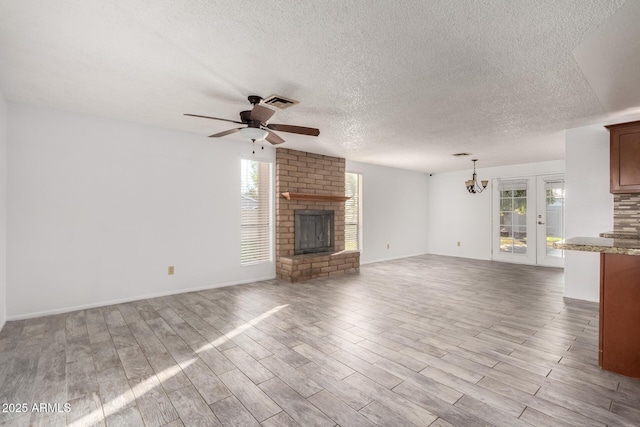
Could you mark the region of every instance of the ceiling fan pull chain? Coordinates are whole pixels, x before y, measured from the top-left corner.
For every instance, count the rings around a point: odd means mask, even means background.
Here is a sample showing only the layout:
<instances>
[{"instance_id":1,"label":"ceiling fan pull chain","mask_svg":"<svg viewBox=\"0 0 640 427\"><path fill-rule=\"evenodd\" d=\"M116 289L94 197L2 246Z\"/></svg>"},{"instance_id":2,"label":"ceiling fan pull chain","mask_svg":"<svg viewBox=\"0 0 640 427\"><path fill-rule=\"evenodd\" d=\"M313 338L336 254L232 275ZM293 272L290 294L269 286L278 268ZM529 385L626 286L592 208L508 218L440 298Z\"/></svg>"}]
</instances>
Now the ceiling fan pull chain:
<instances>
[{"instance_id":1,"label":"ceiling fan pull chain","mask_svg":"<svg viewBox=\"0 0 640 427\"><path fill-rule=\"evenodd\" d=\"M253 149L252 154L255 154L255 139L250 140L252 141L252 147Z\"/></svg>"}]
</instances>

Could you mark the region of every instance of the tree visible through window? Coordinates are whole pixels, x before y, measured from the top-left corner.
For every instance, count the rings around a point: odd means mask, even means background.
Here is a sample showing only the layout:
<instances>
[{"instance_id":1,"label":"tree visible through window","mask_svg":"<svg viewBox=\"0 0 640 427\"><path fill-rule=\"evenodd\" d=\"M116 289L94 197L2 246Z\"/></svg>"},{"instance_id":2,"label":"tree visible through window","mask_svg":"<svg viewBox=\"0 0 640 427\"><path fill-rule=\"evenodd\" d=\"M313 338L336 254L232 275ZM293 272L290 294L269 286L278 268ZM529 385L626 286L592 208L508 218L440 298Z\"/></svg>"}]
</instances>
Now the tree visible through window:
<instances>
[{"instance_id":1,"label":"tree visible through window","mask_svg":"<svg viewBox=\"0 0 640 427\"><path fill-rule=\"evenodd\" d=\"M527 184L527 180L501 180L499 184L500 204L500 252L505 252L522 254L526 254L527 248Z\"/></svg>"},{"instance_id":2,"label":"tree visible through window","mask_svg":"<svg viewBox=\"0 0 640 427\"><path fill-rule=\"evenodd\" d=\"M362 250L362 211L361 207L362 181L362 175L357 173L345 173L345 195L352 198L345 202L345 250Z\"/></svg>"},{"instance_id":3,"label":"tree visible through window","mask_svg":"<svg viewBox=\"0 0 640 427\"><path fill-rule=\"evenodd\" d=\"M241 164L241 265L248 265L272 260L272 203L273 195L271 175L272 167L271 163L248 160L242 159Z\"/></svg>"}]
</instances>

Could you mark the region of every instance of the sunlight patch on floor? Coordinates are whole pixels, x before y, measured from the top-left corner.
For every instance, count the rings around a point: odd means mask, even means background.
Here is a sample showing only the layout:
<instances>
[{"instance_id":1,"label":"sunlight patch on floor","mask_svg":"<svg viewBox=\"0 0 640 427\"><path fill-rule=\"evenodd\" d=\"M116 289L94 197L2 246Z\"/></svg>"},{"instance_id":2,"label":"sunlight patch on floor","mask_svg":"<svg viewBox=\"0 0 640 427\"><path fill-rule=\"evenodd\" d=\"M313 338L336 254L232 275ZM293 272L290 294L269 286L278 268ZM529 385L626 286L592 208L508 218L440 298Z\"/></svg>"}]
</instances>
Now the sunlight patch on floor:
<instances>
[{"instance_id":1,"label":"sunlight patch on floor","mask_svg":"<svg viewBox=\"0 0 640 427\"><path fill-rule=\"evenodd\" d=\"M182 363L171 366L137 384L131 388L132 393L124 393L116 397L90 413L68 424L69 427L80 427L97 424L103 422L106 418L124 408L134 401L177 374L195 362L197 358L194 358ZM239 326L210 343L199 348L195 353L199 353L213 348L226 342L279 311L288 306L290 304L285 304L274 308Z\"/></svg>"}]
</instances>

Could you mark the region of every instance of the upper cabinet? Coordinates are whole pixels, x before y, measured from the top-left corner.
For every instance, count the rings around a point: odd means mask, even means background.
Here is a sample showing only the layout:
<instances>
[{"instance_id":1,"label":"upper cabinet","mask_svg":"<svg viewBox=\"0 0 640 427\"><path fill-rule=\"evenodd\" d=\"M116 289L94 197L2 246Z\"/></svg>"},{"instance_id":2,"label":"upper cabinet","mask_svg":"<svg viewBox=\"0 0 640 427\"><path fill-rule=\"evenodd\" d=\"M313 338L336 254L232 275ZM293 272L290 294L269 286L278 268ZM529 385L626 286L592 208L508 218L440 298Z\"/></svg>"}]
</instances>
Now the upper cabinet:
<instances>
[{"instance_id":1,"label":"upper cabinet","mask_svg":"<svg viewBox=\"0 0 640 427\"><path fill-rule=\"evenodd\" d=\"M640 121L624 123L606 126L610 133L610 192L614 194L619 193L640 193Z\"/></svg>"}]
</instances>

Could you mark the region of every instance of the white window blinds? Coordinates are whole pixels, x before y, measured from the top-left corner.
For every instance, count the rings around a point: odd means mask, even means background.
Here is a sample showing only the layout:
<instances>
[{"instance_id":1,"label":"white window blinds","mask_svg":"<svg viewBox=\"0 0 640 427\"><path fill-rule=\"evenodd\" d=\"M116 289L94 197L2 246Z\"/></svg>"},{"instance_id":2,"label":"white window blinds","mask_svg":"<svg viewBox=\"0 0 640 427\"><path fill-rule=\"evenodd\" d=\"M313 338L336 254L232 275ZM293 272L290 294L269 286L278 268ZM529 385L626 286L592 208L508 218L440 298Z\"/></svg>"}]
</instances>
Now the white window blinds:
<instances>
[{"instance_id":1,"label":"white window blinds","mask_svg":"<svg viewBox=\"0 0 640 427\"><path fill-rule=\"evenodd\" d=\"M272 261L272 202L273 198L272 179L272 163L262 162L242 159L241 164L241 265L249 265L261 262Z\"/></svg>"},{"instance_id":2,"label":"white window blinds","mask_svg":"<svg viewBox=\"0 0 640 427\"><path fill-rule=\"evenodd\" d=\"M345 195L351 198L345 202L345 250L362 250L362 208L361 204L362 184L362 175L355 173L345 173Z\"/></svg>"},{"instance_id":3,"label":"white window blinds","mask_svg":"<svg viewBox=\"0 0 640 427\"><path fill-rule=\"evenodd\" d=\"M528 183L528 179L499 179L499 191L518 191L527 190Z\"/></svg>"}]
</instances>

